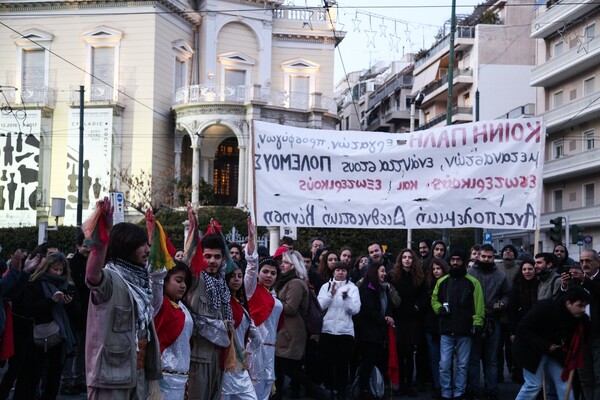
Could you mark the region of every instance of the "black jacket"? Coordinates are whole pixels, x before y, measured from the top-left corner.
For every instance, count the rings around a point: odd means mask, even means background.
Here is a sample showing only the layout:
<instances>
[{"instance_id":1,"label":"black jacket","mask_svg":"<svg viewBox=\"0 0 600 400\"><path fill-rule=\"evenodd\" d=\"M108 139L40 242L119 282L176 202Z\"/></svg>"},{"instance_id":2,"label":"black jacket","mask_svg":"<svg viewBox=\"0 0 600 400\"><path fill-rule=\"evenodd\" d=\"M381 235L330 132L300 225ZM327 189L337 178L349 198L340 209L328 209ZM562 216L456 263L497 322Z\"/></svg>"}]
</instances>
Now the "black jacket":
<instances>
[{"instance_id":1,"label":"black jacket","mask_svg":"<svg viewBox=\"0 0 600 400\"><path fill-rule=\"evenodd\" d=\"M530 312L526 314L517 326L516 335L512 353L514 357L521 366L531 372L535 372L544 354L554 358L562 364L572 335L580 323L588 322L587 316L576 319L567 309L562 299L544 299L537 302ZM550 353L549 349L552 344L563 345L563 348Z\"/></svg>"},{"instance_id":2,"label":"black jacket","mask_svg":"<svg viewBox=\"0 0 600 400\"><path fill-rule=\"evenodd\" d=\"M388 315L387 310L382 314L380 293L368 285L362 285L359 290L361 303L361 306L356 323L355 329L357 341L372 342L383 346L387 341L387 323L384 316Z\"/></svg>"}]
</instances>

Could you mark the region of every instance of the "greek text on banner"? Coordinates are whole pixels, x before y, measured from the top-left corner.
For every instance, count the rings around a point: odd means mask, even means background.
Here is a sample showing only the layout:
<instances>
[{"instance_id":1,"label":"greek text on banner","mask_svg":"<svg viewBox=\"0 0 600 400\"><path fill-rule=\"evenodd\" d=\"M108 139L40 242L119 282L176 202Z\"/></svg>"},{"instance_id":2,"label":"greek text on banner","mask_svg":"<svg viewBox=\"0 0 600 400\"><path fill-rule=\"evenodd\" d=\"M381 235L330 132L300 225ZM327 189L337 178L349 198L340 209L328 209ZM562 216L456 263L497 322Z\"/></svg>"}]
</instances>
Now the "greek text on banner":
<instances>
[{"instance_id":1,"label":"greek text on banner","mask_svg":"<svg viewBox=\"0 0 600 400\"><path fill-rule=\"evenodd\" d=\"M483 121L407 133L391 133L315 130L291 127L256 121L254 127L257 221L260 226L280 226L358 228L453 228L466 227L535 229L539 224L545 130L541 119L524 119Z\"/></svg>"}]
</instances>

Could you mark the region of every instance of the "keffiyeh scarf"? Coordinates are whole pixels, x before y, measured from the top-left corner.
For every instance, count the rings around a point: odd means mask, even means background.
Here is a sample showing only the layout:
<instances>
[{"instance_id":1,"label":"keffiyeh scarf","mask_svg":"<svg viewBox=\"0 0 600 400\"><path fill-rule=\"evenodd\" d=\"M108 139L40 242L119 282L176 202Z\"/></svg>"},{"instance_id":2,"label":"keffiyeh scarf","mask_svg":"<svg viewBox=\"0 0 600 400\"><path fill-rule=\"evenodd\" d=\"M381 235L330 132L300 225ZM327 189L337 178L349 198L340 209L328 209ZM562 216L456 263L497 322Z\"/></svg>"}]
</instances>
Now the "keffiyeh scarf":
<instances>
[{"instance_id":1,"label":"keffiyeh scarf","mask_svg":"<svg viewBox=\"0 0 600 400\"><path fill-rule=\"evenodd\" d=\"M137 311L137 319L136 324L138 332L143 330L147 330L153 316L152 301L152 291L150 285L150 278L148 270L143 267L137 266L131 263L121 259L107 262L105 268L117 273L127 284L129 290L133 297Z\"/></svg>"},{"instance_id":2,"label":"keffiyeh scarf","mask_svg":"<svg viewBox=\"0 0 600 400\"><path fill-rule=\"evenodd\" d=\"M223 309L223 316L225 320L233 320L233 316L230 301L230 292L225 282L224 277L219 274L217 276L213 276L204 271L203 270L202 275L205 281L206 287L206 294L208 302L208 306L216 310Z\"/></svg>"}]
</instances>

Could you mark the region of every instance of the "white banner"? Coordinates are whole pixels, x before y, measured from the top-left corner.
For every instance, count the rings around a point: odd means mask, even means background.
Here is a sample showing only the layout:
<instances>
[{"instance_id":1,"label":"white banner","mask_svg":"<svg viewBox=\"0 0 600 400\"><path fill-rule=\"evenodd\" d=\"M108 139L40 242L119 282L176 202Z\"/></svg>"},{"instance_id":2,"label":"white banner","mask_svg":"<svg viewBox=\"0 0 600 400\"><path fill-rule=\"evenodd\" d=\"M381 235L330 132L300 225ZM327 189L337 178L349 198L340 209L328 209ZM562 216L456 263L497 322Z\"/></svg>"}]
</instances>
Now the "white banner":
<instances>
[{"instance_id":1,"label":"white banner","mask_svg":"<svg viewBox=\"0 0 600 400\"><path fill-rule=\"evenodd\" d=\"M84 112L83 153L84 151L83 172L82 221L86 220L93 211L96 201L108 193L112 171L112 147L113 113L112 108L98 109L87 108ZM80 111L75 108L70 110L69 119L69 133L67 147L67 183L66 210L64 220L64 225L76 225L76 215L78 195L79 151L79 125Z\"/></svg>"},{"instance_id":2,"label":"white banner","mask_svg":"<svg viewBox=\"0 0 600 400\"><path fill-rule=\"evenodd\" d=\"M254 121L254 139L256 186L257 224L265 226L329 227L348 228L454 228L467 227L533 229L539 225L545 132L541 118L485 121L399 134L368 132L313 130Z\"/></svg>"},{"instance_id":3,"label":"white banner","mask_svg":"<svg viewBox=\"0 0 600 400\"><path fill-rule=\"evenodd\" d=\"M37 213L37 198L41 121L41 110L21 110L5 109L0 112L0 227L9 227L35 226Z\"/></svg>"}]
</instances>

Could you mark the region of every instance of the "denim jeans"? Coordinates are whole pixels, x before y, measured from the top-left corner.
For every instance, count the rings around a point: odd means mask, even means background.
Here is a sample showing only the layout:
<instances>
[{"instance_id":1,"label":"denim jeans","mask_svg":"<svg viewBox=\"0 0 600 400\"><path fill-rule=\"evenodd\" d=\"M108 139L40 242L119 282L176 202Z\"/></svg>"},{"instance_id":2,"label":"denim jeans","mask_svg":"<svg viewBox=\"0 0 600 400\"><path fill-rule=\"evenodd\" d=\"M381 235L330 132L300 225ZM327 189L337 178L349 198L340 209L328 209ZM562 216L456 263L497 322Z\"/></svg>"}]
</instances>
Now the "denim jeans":
<instances>
[{"instance_id":1,"label":"denim jeans","mask_svg":"<svg viewBox=\"0 0 600 400\"><path fill-rule=\"evenodd\" d=\"M495 327L493 335L489 337L474 337L470 356L468 378L468 384L469 388L476 392L481 389L480 378L480 362L483 362L483 368L486 394L497 394L498 362L498 350L500 345L501 335L501 325L499 319L494 319Z\"/></svg>"},{"instance_id":2,"label":"denim jeans","mask_svg":"<svg viewBox=\"0 0 600 400\"><path fill-rule=\"evenodd\" d=\"M525 382L521 388L515 400L528 400L535 399L542 387L543 378L545 373L547 387L553 386L559 398L564 400L567 386L567 382L561 381L562 365L556 360L551 358L546 355L543 355L537 369L534 374L526 369L523 369L523 374ZM573 390L572 389L569 395L569 400L574 400Z\"/></svg>"},{"instance_id":3,"label":"denim jeans","mask_svg":"<svg viewBox=\"0 0 600 400\"><path fill-rule=\"evenodd\" d=\"M600 400L600 338L598 338L589 340L585 345L584 356L584 366L578 371L583 393L585 400Z\"/></svg>"},{"instance_id":4,"label":"denim jeans","mask_svg":"<svg viewBox=\"0 0 600 400\"><path fill-rule=\"evenodd\" d=\"M471 336L452 336L442 335L440 341L440 352L439 375L442 396L446 398L460 397L465 393L468 367L471 348ZM457 355L456 372L454 382L454 391L452 387L452 371L453 357L455 350Z\"/></svg>"},{"instance_id":5,"label":"denim jeans","mask_svg":"<svg viewBox=\"0 0 600 400\"><path fill-rule=\"evenodd\" d=\"M426 333L426 336L428 348L428 354L430 362L432 375L432 379L434 388L439 389L440 387L440 374L439 370L440 360L440 340L439 336L435 336L429 333Z\"/></svg>"}]
</instances>

